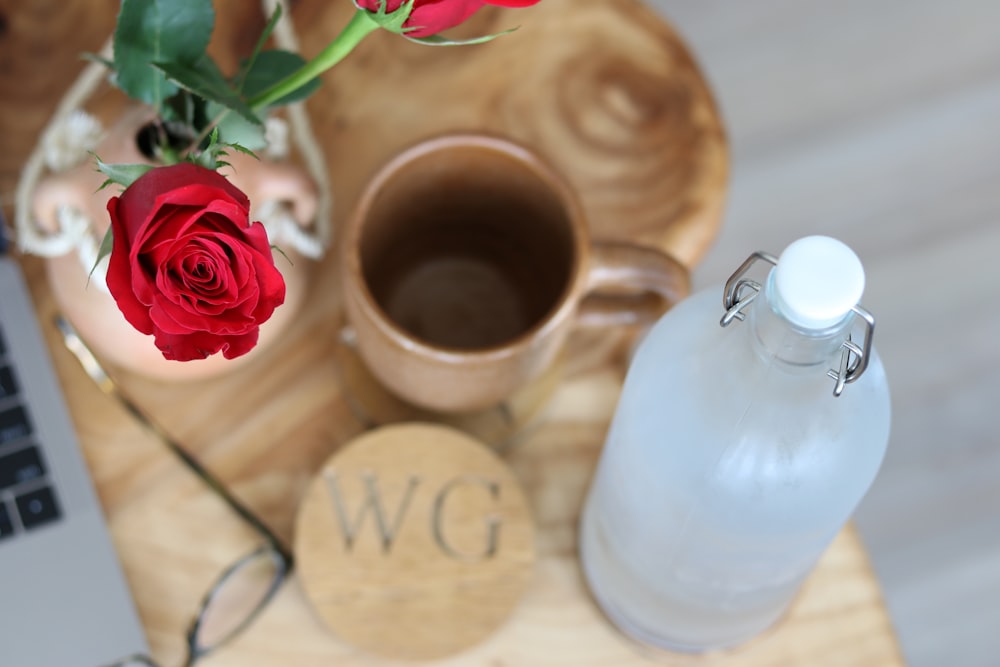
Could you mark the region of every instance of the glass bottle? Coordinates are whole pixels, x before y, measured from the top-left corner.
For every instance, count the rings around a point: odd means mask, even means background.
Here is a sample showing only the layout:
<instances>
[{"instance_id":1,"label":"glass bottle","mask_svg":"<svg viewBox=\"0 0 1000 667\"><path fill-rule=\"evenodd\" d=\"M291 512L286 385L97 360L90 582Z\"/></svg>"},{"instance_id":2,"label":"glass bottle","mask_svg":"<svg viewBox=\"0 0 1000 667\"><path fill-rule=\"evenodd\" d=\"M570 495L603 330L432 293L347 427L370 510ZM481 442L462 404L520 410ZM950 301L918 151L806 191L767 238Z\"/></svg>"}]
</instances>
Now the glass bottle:
<instances>
[{"instance_id":1,"label":"glass bottle","mask_svg":"<svg viewBox=\"0 0 1000 667\"><path fill-rule=\"evenodd\" d=\"M608 617L627 634L647 644L672 650L699 651L735 646L765 630L782 616L799 587L869 488L883 459L889 435L890 401L884 369L870 342L875 320L859 304L865 278L859 259L846 245L827 237L808 237L791 244L777 261L761 252L751 256L727 283L722 310L714 289L694 295L671 310L651 329L632 361L580 523L580 557L589 586ZM750 268L760 260L776 265L762 286L744 277ZM863 328L862 346L851 337Z\"/></svg>"}]
</instances>

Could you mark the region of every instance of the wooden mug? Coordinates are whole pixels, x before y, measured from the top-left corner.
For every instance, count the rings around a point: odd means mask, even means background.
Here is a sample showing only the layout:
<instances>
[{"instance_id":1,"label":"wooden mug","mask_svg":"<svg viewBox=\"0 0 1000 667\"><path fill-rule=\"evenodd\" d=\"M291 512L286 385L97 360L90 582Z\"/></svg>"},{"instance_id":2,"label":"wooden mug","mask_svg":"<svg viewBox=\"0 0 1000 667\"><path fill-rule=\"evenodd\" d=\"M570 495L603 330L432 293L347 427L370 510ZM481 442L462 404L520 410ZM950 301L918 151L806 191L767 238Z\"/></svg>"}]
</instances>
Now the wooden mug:
<instances>
[{"instance_id":1,"label":"wooden mug","mask_svg":"<svg viewBox=\"0 0 1000 667\"><path fill-rule=\"evenodd\" d=\"M374 375L390 390L415 405L442 412L472 411L496 405L544 371L553 361L575 324L600 326L651 321L690 291L687 268L660 250L623 241L591 241L581 205L565 180L533 152L506 139L465 133L430 139L401 152L381 168L366 187L344 230L341 267L347 320L355 330L359 353Z\"/></svg>"}]
</instances>

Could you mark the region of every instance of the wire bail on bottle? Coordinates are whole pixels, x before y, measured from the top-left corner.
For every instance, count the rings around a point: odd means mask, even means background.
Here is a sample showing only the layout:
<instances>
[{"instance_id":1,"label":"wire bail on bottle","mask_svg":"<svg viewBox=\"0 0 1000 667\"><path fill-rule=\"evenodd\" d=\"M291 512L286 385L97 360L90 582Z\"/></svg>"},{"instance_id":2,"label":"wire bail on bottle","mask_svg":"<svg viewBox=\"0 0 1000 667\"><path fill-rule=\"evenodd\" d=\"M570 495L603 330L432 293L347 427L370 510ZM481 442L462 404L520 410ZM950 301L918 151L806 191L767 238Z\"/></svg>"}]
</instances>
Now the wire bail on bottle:
<instances>
[{"instance_id":1,"label":"wire bail on bottle","mask_svg":"<svg viewBox=\"0 0 1000 667\"><path fill-rule=\"evenodd\" d=\"M861 347L852 341L853 335L849 334L842 346L841 359L838 368L827 370L827 376L835 381L833 396L838 397L842 394L844 387L860 378L866 369L870 358L875 321L873 315L859 305L855 305L851 310L860 318L864 331ZM760 294L762 287L760 283L744 276L759 260L777 267L778 259L769 253L758 251L750 255L728 279L724 288L723 301L725 312L720 321L720 326L727 327L735 320L745 321L745 310Z\"/></svg>"}]
</instances>

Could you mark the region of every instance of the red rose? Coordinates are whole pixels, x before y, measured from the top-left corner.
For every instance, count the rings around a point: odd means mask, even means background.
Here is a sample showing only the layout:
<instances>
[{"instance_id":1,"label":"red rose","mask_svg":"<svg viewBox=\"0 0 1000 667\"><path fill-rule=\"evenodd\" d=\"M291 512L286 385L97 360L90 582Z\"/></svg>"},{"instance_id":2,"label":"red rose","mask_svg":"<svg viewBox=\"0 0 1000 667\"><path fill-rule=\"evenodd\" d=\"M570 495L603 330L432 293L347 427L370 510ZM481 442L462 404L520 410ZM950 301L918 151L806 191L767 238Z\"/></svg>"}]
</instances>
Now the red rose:
<instances>
[{"instance_id":1,"label":"red rose","mask_svg":"<svg viewBox=\"0 0 1000 667\"><path fill-rule=\"evenodd\" d=\"M417 38L433 35L462 23L483 6L488 5L511 7L527 7L535 4L541 0L415 0L413 9L403 28L416 28L405 33L408 36ZM380 0L358 0L357 4L363 9L374 12L378 10ZM390 13L399 9L404 0L386 0L386 11Z\"/></svg>"},{"instance_id":2,"label":"red rose","mask_svg":"<svg viewBox=\"0 0 1000 667\"><path fill-rule=\"evenodd\" d=\"M284 280L274 264L267 235L261 222L249 223L249 198L217 172L189 163L151 169L108 203L114 240L107 276L108 288L127 321L142 333L154 335L156 345L166 359L184 361L204 358L221 350L228 360L244 354L256 345L259 327L285 299Z\"/></svg>"}]
</instances>

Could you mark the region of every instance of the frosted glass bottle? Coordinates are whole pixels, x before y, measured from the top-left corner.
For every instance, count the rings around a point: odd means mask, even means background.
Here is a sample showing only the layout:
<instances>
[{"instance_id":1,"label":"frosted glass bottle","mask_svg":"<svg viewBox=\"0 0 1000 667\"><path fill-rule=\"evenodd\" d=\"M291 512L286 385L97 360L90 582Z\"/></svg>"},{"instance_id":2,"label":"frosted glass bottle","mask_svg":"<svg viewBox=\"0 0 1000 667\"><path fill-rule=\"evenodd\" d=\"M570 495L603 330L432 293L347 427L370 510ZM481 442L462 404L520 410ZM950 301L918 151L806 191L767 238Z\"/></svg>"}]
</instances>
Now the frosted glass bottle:
<instances>
[{"instance_id":1,"label":"frosted glass bottle","mask_svg":"<svg viewBox=\"0 0 1000 667\"><path fill-rule=\"evenodd\" d=\"M858 305L865 278L859 260L848 247L828 237L807 237L788 247L762 286L742 278L755 258L776 261L758 252L726 284L732 301L755 297L741 309L747 319L720 326L724 309L716 289L696 294L672 309L652 328L634 356L581 518L580 557L589 586L608 617L628 635L654 646L681 651L700 651L735 646L765 630L782 616L799 587L869 488L883 459L889 435L890 403L884 368L870 343L874 322ZM845 356L843 345L854 330L853 352ZM859 325L864 329L868 350L857 344ZM841 395L833 396L838 373L851 383L838 385Z\"/></svg>"}]
</instances>

